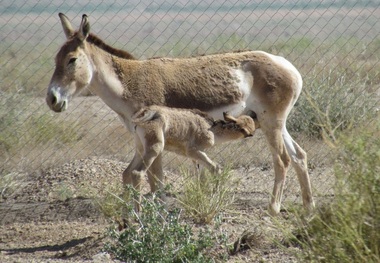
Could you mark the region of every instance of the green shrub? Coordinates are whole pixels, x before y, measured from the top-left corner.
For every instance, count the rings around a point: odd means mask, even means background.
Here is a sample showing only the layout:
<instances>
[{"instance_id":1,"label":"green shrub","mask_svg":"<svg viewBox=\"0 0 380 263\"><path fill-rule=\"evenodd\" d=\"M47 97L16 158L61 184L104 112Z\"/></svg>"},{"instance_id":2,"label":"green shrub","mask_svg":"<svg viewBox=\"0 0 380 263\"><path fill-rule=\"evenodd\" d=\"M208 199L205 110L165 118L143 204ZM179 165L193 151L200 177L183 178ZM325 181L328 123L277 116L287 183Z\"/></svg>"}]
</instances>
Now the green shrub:
<instances>
[{"instance_id":1,"label":"green shrub","mask_svg":"<svg viewBox=\"0 0 380 263\"><path fill-rule=\"evenodd\" d=\"M319 209L317 213L310 222L298 221L299 225L292 239L303 248L302 259L314 262L380 262L380 136L380 121L367 124L366 129L361 129L347 136L339 137L339 156L335 171L336 183L334 199L332 203Z\"/></svg>"},{"instance_id":2,"label":"green shrub","mask_svg":"<svg viewBox=\"0 0 380 263\"><path fill-rule=\"evenodd\" d=\"M143 198L141 206L143 208L139 214L133 211L132 205L126 203L124 208L127 214L126 227L121 231L115 227L112 227L107 231L111 241L105 245L105 250L111 253L118 259L129 262L212 262L212 256L209 251L226 237L216 236L209 228L201 229L196 235L189 224L181 222L181 211L177 209L169 213L154 195L151 200Z\"/></svg>"}]
</instances>

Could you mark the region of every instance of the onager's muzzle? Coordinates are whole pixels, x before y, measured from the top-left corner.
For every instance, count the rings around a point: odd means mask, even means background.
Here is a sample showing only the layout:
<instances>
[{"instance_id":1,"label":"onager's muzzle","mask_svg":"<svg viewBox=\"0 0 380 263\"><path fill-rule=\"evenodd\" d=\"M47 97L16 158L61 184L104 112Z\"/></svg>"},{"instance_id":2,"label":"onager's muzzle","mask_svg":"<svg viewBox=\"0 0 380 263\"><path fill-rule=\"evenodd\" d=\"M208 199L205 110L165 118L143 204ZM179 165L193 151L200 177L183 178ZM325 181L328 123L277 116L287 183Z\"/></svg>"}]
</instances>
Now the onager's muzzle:
<instances>
[{"instance_id":1,"label":"onager's muzzle","mask_svg":"<svg viewBox=\"0 0 380 263\"><path fill-rule=\"evenodd\" d=\"M53 89L49 89L46 97L46 101L51 110L55 111L56 112L62 112L66 110L68 105L68 101L67 96L62 96L62 94L55 88L51 88Z\"/></svg>"}]
</instances>

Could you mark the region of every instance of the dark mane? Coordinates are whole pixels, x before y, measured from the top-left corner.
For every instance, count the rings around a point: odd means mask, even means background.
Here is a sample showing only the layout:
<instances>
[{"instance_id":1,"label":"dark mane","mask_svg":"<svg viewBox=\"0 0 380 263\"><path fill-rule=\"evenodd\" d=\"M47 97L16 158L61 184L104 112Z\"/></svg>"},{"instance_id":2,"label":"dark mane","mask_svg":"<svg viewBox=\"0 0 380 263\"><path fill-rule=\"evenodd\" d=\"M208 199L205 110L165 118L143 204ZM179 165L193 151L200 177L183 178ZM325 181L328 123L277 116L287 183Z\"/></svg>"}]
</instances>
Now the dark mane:
<instances>
[{"instance_id":1,"label":"dark mane","mask_svg":"<svg viewBox=\"0 0 380 263\"><path fill-rule=\"evenodd\" d=\"M88 42L93 44L107 52L111 54L121 58L134 60L135 58L131 54L126 51L114 48L105 43L105 42L95 35L90 33L87 39Z\"/></svg>"}]
</instances>

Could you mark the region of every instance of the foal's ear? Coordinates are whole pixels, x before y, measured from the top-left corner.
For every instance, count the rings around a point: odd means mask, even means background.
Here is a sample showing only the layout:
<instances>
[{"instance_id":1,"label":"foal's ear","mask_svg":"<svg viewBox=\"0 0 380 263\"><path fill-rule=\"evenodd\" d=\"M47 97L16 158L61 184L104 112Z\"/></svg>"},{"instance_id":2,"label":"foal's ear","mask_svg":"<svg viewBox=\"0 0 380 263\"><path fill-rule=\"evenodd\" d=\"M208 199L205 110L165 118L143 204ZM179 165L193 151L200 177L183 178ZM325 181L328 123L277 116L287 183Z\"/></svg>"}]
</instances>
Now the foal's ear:
<instances>
[{"instance_id":1,"label":"foal's ear","mask_svg":"<svg viewBox=\"0 0 380 263\"><path fill-rule=\"evenodd\" d=\"M74 35L74 31L69 20L67 16L62 13L59 13L59 15L64 32L68 40L70 38Z\"/></svg>"},{"instance_id":2,"label":"foal's ear","mask_svg":"<svg viewBox=\"0 0 380 263\"><path fill-rule=\"evenodd\" d=\"M82 21L78 32L78 36L81 41L83 41L88 37L90 30L90 25L88 20L88 16L85 14L83 14L82 19Z\"/></svg>"}]
</instances>

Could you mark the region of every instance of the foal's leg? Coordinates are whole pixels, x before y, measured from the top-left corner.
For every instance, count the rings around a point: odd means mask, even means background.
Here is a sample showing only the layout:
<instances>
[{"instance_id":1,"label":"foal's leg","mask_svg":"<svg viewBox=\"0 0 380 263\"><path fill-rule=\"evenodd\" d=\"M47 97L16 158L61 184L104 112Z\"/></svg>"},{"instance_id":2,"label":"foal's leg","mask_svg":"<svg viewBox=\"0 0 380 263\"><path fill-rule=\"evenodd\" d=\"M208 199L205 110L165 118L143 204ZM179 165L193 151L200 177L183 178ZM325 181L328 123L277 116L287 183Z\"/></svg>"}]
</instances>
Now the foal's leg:
<instances>
[{"instance_id":1,"label":"foal's leg","mask_svg":"<svg viewBox=\"0 0 380 263\"><path fill-rule=\"evenodd\" d=\"M266 137L269 144L272 155L274 167L275 176L275 180L271 199L269 207L269 213L272 215L276 215L280 212L280 208L281 204L284 185L285 183L286 175L290 162L289 156L287 152L284 144L281 130L280 125L274 127L262 125L262 129Z\"/></svg>"},{"instance_id":2,"label":"foal's leg","mask_svg":"<svg viewBox=\"0 0 380 263\"><path fill-rule=\"evenodd\" d=\"M142 180L146 175L148 170L156 159L163 151L163 137L162 132L152 133L149 137L149 141L147 141L146 136L145 130L137 126L135 138L136 144L136 152L134 157L128 168L124 171L123 176L123 184L132 183L134 188L140 193L141 192L142 188ZM140 212L141 196L139 193L138 201L137 199L135 205L135 210ZM149 182L152 187L152 182L149 181Z\"/></svg>"},{"instance_id":3,"label":"foal's leg","mask_svg":"<svg viewBox=\"0 0 380 263\"><path fill-rule=\"evenodd\" d=\"M164 149L164 138L162 129L157 130L153 130L147 131L143 128L137 127L136 132L139 137L144 150L143 151L144 153L142 157L142 162L134 169L138 171L143 171L146 173L147 171L163 151ZM155 165L161 166L158 160L158 163Z\"/></svg>"},{"instance_id":4,"label":"foal's leg","mask_svg":"<svg viewBox=\"0 0 380 263\"><path fill-rule=\"evenodd\" d=\"M140 193L141 180L135 176L133 172L136 168L138 166L142 163L142 157L144 149L141 141L137 134L135 134L135 152L134 156L132 160L126 169L124 170L123 175L123 185L124 187L128 184L133 186L135 190L139 191ZM135 206L135 211L139 211L140 209L141 198L139 195L135 201L134 208Z\"/></svg>"},{"instance_id":5,"label":"foal's leg","mask_svg":"<svg viewBox=\"0 0 380 263\"><path fill-rule=\"evenodd\" d=\"M148 170L148 181L150 185L151 193L156 193L154 192L159 191L159 195L158 195L160 202L161 200L165 206L166 204L166 195L164 191L164 180L165 180L163 171L162 160L162 153L159 153L156 158Z\"/></svg>"},{"instance_id":6,"label":"foal's leg","mask_svg":"<svg viewBox=\"0 0 380 263\"><path fill-rule=\"evenodd\" d=\"M315 205L313 200L310 180L308 172L307 163L307 153L292 139L285 126L283 129L283 136L286 147L291 159L293 167L294 167L297 174L298 180L300 184L304 208L309 212L310 212L314 209Z\"/></svg>"},{"instance_id":7,"label":"foal's leg","mask_svg":"<svg viewBox=\"0 0 380 263\"><path fill-rule=\"evenodd\" d=\"M188 149L187 152L187 156L202 163L205 167L213 173L221 173L221 170L218 165L211 160L207 155L207 154L200 150L196 149Z\"/></svg>"},{"instance_id":8,"label":"foal's leg","mask_svg":"<svg viewBox=\"0 0 380 263\"><path fill-rule=\"evenodd\" d=\"M133 177L136 181L140 183L142 178L146 175L149 168L155 163L153 170L158 167L161 171L158 171L158 176L162 178L162 168L161 159L161 155L164 149L164 138L162 129L148 131L149 135L145 129L137 127L136 132L139 137L144 149L143 154L141 161L134 168L132 172ZM151 191L156 191L156 180L155 176L149 176L148 180L151 187ZM157 160L157 163L154 162Z\"/></svg>"},{"instance_id":9,"label":"foal's leg","mask_svg":"<svg viewBox=\"0 0 380 263\"><path fill-rule=\"evenodd\" d=\"M192 159L193 168L193 172L194 174L198 174L199 175L201 171L201 169L200 165L196 160Z\"/></svg>"},{"instance_id":10,"label":"foal's leg","mask_svg":"<svg viewBox=\"0 0 380 263\"><path fill-rule=\"evenodd\" d=\"M148 181L150 185L151 192L155 192L158 190L163 190L164 186L164 178L162 162L162 153L159 153L156 158L148 170Z\"/></svg>"},{"instance_id":11,"label":"foal's leg","mask_svg":"<svg viewBox=\"0 0 380 263\"><path fill-rule=\"evenodd\" d=\"M133 184L133 181L132 172L138 164L142 162L143 146L138 136L135 133L135 152L134 156L132 160L126 169L124 170L122 178L123 180L123 185L125 186L128 184Z\"/></svg>"},{"instance_id":12,"label":"foal's leg","mask_svg":"<svg viewBox=\"0 0 380 263\"><path fill-rule=\"evenodd\" d=\"M134 168L132 172L133 183L135 188L141 193L142 186L141 182L144 177L146 177L148 170L152 165L161 155L164 148L164 145L162 131L153 132L153 130L149 136L145 134L145 130L138 128L136 130L142 142L144 149L143 151L144 153L141 160ZM140 212L141 208L141 194L139 194L138 200L135 204L135 210ZM151 190L155 190L155 181L150 175L148 178ZM158 160L157 165L161 166L159 162L162 160ZM149 141L145 138L149 137Z\"/></svg>"}]
</instances>

